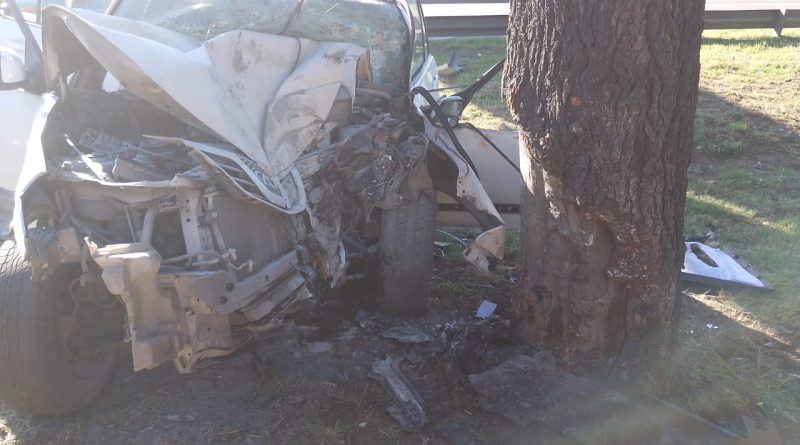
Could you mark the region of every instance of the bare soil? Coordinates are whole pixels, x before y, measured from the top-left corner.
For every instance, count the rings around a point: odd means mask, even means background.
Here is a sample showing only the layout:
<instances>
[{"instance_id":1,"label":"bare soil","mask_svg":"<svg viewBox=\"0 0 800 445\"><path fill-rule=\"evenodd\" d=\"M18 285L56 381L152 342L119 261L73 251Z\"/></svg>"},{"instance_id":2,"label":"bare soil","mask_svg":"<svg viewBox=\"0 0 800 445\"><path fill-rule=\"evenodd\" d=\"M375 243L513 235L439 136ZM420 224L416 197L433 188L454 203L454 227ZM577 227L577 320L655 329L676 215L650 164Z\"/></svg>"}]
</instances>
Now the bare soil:
<instances>
[{"instance_id":1,"label":"bare soil","mask_svg":"<svg viewBox=\"0 0 800 445\"><path fill-rule=\"evenodd\" d=\"M479 396L470 388L467 376L490 368L515 355L536 353L532 347L513 345L507 326L510 301L515 289L504 272L485 275L451 255L436 259L433 306L426 317L411 319L387 318L371 308L369 295L355 287L324 294L315 307L275 331L256 337L230 357L208 361L192 374L179 376L168 363L154 370L133 374L129 353L122 351L117 373L106 392L91 407L75 415L35 418L19 416L0 407L0 444L259 444L266 443L373 444L483 444L574 443L543 425L520 427L483 409ZM788 350L784 344L747 330L738 323L687 297L686 313L681 326L682 335L694 335L700 341L727 344L732 354L740 351L743 344L775 342L763 351L764 366L790 366L793 361L779 358ZM403 431L385 410L392 400L380 383L369 376L373 361L402 354L410 357L401 368L425 400L428 423L421 431ZM435 344L412 345L381 337L381 333L394 326L409 326L438 338L447 337L442 347ZM746 432L751 418L764 419L746 410L721 412L711 409L701 413L728 429ZM500 304L494 318L480 322L473 313L483 298ZM800 432L788 422L780 427L786 438ZM690 395L678 392L672 399L688 407ZM708 323L719 328L705 328Z\"/></svg>"},{"instance_id":2,"label":"bare soil","mask_svg":"<svg viewBox=\"0 0 800 445\"><path fill-rule=\"evenodd\" d=\"M482 371L521 351L509 341L506 322L512 283L493 281L455 259L437 259L436 270L440 277L457 274L459 281L480 290L480 297L500 303L499 316L482 322L473 317L479 295L464 297L436 290L428 316L411 320L388 318L371 309L368 296L356 288L323 294L315 308L276 330L253 339L234 355L207 362L191 375L178 375L168 363L154 370L133 374L129 352L122 351L118 370L106 392L91 407L75 415L35 418L18 416L4 408L0 413L0 443L34 444L49 443L61 444L308 443L448 443L441 436L465 434L475 443L509 443L518 432L500 419L481 411L476 395L467 388L467 374ZM391 400L381 383L369 377L373 361L410 353L414 363L406 361L402 369L424 398L429 421L423 431L404 432L385 411ZM444 330L448 339L444 347L428 344L415 347L379 336L388 327L410 325L439 338ZM554 433L543 430L542 434L555 437Z\"/></svg>"}]
</instances>

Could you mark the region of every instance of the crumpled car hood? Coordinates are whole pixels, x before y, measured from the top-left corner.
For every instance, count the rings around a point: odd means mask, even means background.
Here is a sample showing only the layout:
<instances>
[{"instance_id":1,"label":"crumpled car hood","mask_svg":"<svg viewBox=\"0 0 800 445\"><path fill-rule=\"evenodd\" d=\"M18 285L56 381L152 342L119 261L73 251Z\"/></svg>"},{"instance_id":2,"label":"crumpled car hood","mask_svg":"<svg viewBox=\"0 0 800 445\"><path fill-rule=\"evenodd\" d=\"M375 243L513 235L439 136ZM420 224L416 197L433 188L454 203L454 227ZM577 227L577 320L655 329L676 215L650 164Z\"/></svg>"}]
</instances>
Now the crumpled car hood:
<instances>
[{"instance_id":1,"label":"crumpled car hood","mask_svg":"<svg viewBox=\"0 0 800 445\"><path fill-rule=\"evenodd\" d=\"M62 77L96 60L130 92L159 107L187 123L216 135L233 145L259 164L269 176L285 175L301 152L326 135L333 125L328 119L335 101L349 100L352 107L357 69L368 72L365 49L353 44L325 42L245 31L231 31L205 41L142 22L80 10L51 6L43 10L45 69L48 85L53 89Z\"/></svg>"}]
</instances>

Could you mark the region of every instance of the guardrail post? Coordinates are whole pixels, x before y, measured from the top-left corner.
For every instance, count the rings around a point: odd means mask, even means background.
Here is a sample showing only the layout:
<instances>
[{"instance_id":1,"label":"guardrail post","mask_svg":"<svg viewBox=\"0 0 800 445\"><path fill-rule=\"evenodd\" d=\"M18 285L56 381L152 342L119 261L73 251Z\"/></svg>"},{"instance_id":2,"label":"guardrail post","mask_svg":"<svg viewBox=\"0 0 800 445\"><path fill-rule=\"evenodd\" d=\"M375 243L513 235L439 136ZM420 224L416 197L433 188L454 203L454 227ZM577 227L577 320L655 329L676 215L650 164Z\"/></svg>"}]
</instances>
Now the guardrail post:
<instances>
[{"instance_id":1,"label":"guardrail post","mask_svg":"<svg viewBox=\"0 0 800 445\"><path fill-rule=\"evenodd\" d=\"M776 37L781 37L782 32L785 22L786 17L787 9L781 9L777 11L776 24L775 22L774 32Z\"/></svg>"}]
</instances>

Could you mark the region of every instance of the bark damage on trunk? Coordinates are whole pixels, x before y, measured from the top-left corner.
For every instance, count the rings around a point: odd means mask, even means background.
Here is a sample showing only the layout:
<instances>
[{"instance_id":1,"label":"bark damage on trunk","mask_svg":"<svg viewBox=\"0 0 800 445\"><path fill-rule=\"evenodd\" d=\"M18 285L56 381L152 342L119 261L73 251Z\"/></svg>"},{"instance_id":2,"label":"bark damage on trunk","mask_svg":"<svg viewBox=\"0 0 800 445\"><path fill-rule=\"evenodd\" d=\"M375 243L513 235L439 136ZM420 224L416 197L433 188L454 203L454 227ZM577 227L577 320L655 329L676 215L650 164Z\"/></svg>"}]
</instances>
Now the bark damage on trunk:
<instances>
[{"instance_id":1,"label":"bark damage on trunk","mask_svg":"<svg viewBox=\"0 0 800 445\"><path fill-rule=\"evenodd\" d=\"M705 0L512 0L503 94L520 128L523 172L527 186L522 199L523 234L520 296L515 301L517 331L523 339L554 351L559 358L569 364L618 357L624 361L657 359L668 349L679 304L677 282L683 255L683 213L692 145L699 72L699 53Z\"/></svg>"}]
</instances>

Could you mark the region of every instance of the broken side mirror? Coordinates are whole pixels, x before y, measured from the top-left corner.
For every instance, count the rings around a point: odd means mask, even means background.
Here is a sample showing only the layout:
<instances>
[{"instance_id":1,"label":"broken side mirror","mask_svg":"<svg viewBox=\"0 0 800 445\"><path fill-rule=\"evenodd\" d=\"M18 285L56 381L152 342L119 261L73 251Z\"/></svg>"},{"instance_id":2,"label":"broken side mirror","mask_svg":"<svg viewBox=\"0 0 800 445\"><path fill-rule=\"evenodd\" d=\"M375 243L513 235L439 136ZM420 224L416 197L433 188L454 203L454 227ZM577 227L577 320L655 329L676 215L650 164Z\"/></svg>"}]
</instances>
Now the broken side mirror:
<instances>
[{"instance_id":1,"label":"broken side mirror","mask_svg":"<svg viewBox=\"0 0 800 445\"><path fill-rule=\"evenodd\" d=\"M459 96L448 96L441 99L438 104L444 116L452 127L456 126L458 123L464 110L465 104L464 99Z\"/></svg>"},{"instance_id":2,"label":"broken side mirror","mask_svg":"<svg viewBox=\"0 0 800 445\"><path fill-rule=\"evenodd\" d=\"M0 90L12 90L25 87L27 80L27 71L23 59L11 49L7 48L0 48Z\"/></svg>"}]
</instances>

